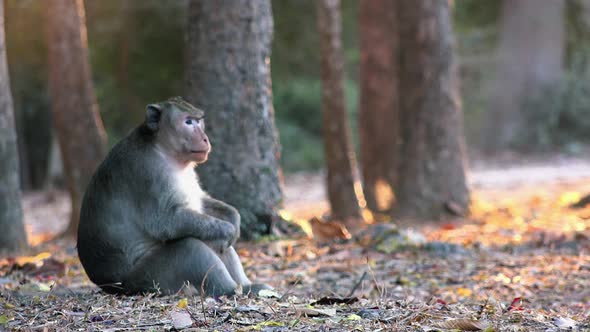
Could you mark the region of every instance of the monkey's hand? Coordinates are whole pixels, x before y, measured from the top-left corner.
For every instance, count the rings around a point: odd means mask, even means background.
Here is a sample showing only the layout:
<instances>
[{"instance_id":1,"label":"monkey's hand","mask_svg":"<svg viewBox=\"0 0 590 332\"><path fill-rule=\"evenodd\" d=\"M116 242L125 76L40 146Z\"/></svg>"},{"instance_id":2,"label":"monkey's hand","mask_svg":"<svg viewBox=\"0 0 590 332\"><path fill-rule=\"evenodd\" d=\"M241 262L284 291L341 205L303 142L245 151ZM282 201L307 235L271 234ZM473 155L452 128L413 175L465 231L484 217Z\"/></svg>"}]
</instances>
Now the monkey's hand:
<instances>
[{"instance_id":1,"label":"monkey's hand","mask_svg":"<svg viewBox=\"0 0 590 332\"><path fill-rule=\"evenodd\" d=\"M217 225L218 231L217 229L218 235L210 237L215 241L222 241L227 247L231 246L235 242L235 238L236 232L235 227L230 223L226 221L219 220ZM202 240L206 240L206 238Z\"/></svg>"},{"instance_id":2,"label":"monkey's hand","mask_svg":"<svg viewBox=\"0 0 590 332\"><path fill-rule=\"evenodd\" d=\"M153 238L160 241L168 241L186 237L193 237L205 242L222 240L229 246L236 240L236 230L232 223L219 219L215 217L178 206L170 210L168 217L164 218L157 214L153 216L146 222L140 224L139 226L143 228Z\"/></svg>"},{"instance_id":3,"label":"monkey's hand","mask_svg":"<svg viewBox=\"0 0 590 332\"><path fill-rule=\"evenodd\" d=\"M227 241L221 240L218 240L214 241L210 241L205 243L215 252L219 255L223 255L229 247Z\"/></svg>"},{"instance_id":4,"label":"monkey's hand","mask_svg":"<svg viewBox=\"0 0 590 332\"><path fill-rule=\"evenodd\" d=\"M232 243L232 246L236 242L240 235L240 215L237 209L230 205L221 201L214 199L210 197L204 197L203 200L204 213L212 216L219 219L229 222L234 226L235 230L235 238Z\"/></svg>"}]
</instances>

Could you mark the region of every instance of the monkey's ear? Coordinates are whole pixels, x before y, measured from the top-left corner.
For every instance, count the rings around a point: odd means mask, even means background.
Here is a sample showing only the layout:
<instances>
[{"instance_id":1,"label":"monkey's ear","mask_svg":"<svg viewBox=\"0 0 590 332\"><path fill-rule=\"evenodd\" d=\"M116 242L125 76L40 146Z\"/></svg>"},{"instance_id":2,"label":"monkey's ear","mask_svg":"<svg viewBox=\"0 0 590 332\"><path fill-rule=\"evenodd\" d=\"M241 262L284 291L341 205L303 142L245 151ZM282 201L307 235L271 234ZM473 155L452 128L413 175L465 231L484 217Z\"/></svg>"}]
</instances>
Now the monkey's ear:
<instances>
[{"instance_id":1,"label":"monkey's ear","mask_svg":"<svg viewBox=\"0 0 590 332\"><path fill-rule=\"evenodd\" d=\"M149 104L146 108L146 124L149 129L153 131L157 131L159 127L159 123L161 118L162 110L161 106L157 104Z\"/></svg>"}]
</instances>

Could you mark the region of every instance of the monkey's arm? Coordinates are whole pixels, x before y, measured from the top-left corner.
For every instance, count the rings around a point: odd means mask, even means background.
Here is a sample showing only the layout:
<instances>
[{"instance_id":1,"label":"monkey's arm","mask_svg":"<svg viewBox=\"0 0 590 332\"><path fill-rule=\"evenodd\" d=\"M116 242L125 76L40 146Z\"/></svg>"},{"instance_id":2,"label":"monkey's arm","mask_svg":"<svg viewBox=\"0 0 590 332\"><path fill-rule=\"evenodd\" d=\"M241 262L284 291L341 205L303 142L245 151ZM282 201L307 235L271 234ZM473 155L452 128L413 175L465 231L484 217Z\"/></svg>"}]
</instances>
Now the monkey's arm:
<instances>
[{"instance_id":1,"label":"monkey's arm","mask_svg":"<svg viewBox=\"0 0 590 332\"><path fill-rule=\"evenodd\" d=\"M235 228L231 223L187 208L181 205L177 205L168 209L162 210L154 215L149 217L149 221L142 224L145 231L153 238L159 241L168 241L188 237L193 237L205 241L223 241L230 245L234 239L235 233Z\"/></svg>"},{"instance_id":2,"label":"monkey's arm","mask_svg":"<svg viewBox=\"0 0 590 332\"><path fill-rule=\"evenodd\" d=\"M240 215L236 208L228 204L210 197L205 197L202 199L203 205L204 213L212 216L219 219L230 222L234 227L236 231L236 241L240 234Z\"/></svg>"}]
</instances>

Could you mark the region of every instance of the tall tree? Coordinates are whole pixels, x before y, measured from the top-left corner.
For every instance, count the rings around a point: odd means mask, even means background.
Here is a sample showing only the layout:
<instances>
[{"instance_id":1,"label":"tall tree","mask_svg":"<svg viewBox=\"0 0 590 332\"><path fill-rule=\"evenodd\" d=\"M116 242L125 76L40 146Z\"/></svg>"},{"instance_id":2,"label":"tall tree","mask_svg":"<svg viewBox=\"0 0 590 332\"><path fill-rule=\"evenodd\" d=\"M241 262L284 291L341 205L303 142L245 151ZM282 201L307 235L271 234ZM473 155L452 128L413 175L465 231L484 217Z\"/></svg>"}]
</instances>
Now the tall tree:
<instances>
[{"instance_id":1,"label":"tall tree","mask_svg":"<svg viewBox=\"0 0 590 332\"><path fill-rule=\"evenodd\" d=\"M497 150L512 144L528 130L523 107L525 103L540 97L553 84L559 80L563 72L563 62L565 46L565 31L564 16L565 0L544 1L541 6L537 0L503 0L502 5L500 23L500 39L497 70L489 109L487 113L486 124L484 132L484 145L490 150Z\"/></svg>"},{"instance_id":2,"label":"tall tree","mask_svg":"<svg viewBox=\"0 0 590 332\"><path fill-rule=\"evenodd\" d=\"M84 4L82 0L49 0L44 2L47 15L49 79L49 88L54 128L58 139L63 161L66 180L72 203L72 211L69 225L64 235L73 237L77 234L80 206L85 189L92 175L106 153L106 136L99 113L88 61L88 51Z\"/></svg>"},{"instance_id":3,"label":"tall tree","mask_svg":"<svg viewBox=\"0 0 590 332\"><path fill-rule=\"evenodd\" d=\"M227 202L239 209L242 219L242 235L247 238L270 233L272 223L277 217L277 210L282 200L282 193L280 185L279 146L274 120L270 75L270 52L273 24L270 0L194 0L189 3L187 78L187 99L206 112L208 133L213 149L209 161L197 169L204 187L213 197Z\"/></svg>"},{"instance_id":4,"label":"tall tree","mask_svg":"<svg viewBox=\"0 0 590 332\"><path fill-rule=\"evenodd\" d=\"M349 224L354 220L360 219L361 213L359 201L364 204L360 183L356 178L357 174L356 162L350 136L350 130L346 112L344 86L344 63L341 36L341 17L340 0L317 0L317 15L320 40L321 68L322 94L322 113L324 150L327 167L327 190L333 218Z\"/></svg>"},{"instance_id":5,"label":"tall tree","mask_svg":"<svg viewBox=\"0 0 590 332\"><path fill-rule=\"evenodd\" d=\"M26 235L23 223L23 219L21 203L21 195L19 181L19 173L16 131L12 99L10 88L8 69L6 58L6 48L4 28L4 1L0 0L0 230L0 251L15 251L26 247L27 243Z\"/></svg>"},{"instance_id":6,"label":"tall tree","mask_svg":"<svg viewBox=\"0 0 590 332\"><path fill-rule=\"evenodd\" d=\"M465 177L463 130L457 71L453 49L453 39L448 0L400 0L399 5L400 48L401 52L400 69L400 96L402 96L400 107L402 145L401 150L399 184L396 191L397 207L394 212L398 215L422 219L438 218L449 212L460 213L468 209L469 195Z\"/></svg>"},{"instance_id":7,"label":"tall tree","mask_svg":"<svg viewBox=\"0 0 590 332\"><path fill-rule=\"evenodd\" d=\"M385 208L378 205L377 192L380 186L389 186L391 190L396 187L397 164L399 139L399 107L398 84L399 59L397 16L397 12L394 1L386 0L361 0L359 11L360 55L360 96L359 119L359 158L363 181L364 196L369 209L375 211Z\"/></svg>"}]
</instances>

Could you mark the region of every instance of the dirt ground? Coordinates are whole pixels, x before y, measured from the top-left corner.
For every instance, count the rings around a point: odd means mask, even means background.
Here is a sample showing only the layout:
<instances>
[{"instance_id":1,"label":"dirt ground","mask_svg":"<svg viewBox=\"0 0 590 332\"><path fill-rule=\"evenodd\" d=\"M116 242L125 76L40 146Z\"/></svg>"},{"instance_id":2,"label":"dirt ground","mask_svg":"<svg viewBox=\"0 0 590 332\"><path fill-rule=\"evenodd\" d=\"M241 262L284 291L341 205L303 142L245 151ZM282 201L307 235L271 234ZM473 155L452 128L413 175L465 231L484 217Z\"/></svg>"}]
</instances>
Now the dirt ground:
<instances>
[{"instance_id":1,"label":"dirt ground","mask_svg":"<svg viewBox=\"0 0 590 332\"><path fill-rule=\"evenodd\" d=\"M590 330L590 207L574 210L568 206L590 191L590 159L557 157L550 160L513 161L508 168L505 161L473 163L469 177L473 200L470 218L449 220L423 228L403 229L373 227L350 240L321 244L304 236L238 244L247 273L254 279L272 285L276 289L259 298L241 297L203 300L199 295L182 293L172 296L147 295L143 296L121 297L104 294L88 280L80 266L73 244L61 242L36 246L27 256L0 260L0 330L43 330L116 331L139 330L240 331L446 331L533 331ZM40 243L65 226L69 207L66 195L59 191L27 193L24 198L25 221L32 243ZM324 214L327 210L321 174L297 174L285 178L286 209L296 220Z\"/></svg>"}]
</instances>

